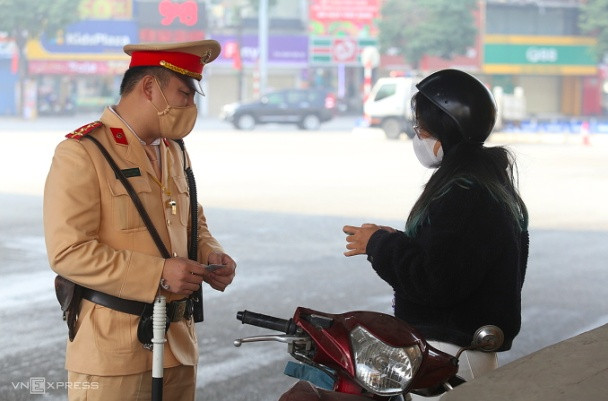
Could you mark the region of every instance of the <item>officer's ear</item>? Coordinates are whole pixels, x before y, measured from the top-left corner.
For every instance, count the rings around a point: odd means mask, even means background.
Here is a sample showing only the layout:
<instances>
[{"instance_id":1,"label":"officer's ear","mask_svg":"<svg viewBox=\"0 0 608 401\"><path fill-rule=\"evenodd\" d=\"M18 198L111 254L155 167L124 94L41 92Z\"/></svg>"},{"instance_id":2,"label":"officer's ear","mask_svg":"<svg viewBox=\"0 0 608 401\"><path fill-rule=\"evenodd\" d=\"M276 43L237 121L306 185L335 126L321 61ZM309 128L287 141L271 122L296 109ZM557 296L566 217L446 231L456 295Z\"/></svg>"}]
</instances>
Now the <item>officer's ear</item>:
<instances>
[{"instance_id":1,"label":"officer's ear","mask_svg":"<svg viewBox=\"0 0 608 401\"><path fill-rule=\"evenodd\" d=\"M146 75L140 80L141 90L143 94L147 99L151 101L152 100L154 87L156 85L155 81L155 77L151 75Z\"/></svg>"}]
</instances>

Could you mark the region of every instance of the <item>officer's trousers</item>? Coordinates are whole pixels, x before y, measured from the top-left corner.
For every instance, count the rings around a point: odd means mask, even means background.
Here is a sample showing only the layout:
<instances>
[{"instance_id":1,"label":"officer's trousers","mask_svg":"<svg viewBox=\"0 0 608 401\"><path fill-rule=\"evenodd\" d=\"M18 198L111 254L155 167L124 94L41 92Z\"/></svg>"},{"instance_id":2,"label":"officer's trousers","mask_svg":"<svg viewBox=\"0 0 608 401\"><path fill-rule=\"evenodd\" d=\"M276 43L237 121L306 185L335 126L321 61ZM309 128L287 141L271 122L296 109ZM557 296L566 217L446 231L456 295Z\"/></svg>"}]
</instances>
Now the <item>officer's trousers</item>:
<instances>
[{"instance_id":1,"label":"officer's trousers","mask_svg":"<svg viewBox=\"0 0 608 401\"><path fill-rule=\"evenodd\" d=\"M73 372L68 372L68 401L151 401L151 388L152 384L151 370L140 374L121 376L101 376L89 375ZM165 368L163 376L163 401L194 401L196 384L196 366L178 366L171 368Z\"/></svg>"}]
</instances>

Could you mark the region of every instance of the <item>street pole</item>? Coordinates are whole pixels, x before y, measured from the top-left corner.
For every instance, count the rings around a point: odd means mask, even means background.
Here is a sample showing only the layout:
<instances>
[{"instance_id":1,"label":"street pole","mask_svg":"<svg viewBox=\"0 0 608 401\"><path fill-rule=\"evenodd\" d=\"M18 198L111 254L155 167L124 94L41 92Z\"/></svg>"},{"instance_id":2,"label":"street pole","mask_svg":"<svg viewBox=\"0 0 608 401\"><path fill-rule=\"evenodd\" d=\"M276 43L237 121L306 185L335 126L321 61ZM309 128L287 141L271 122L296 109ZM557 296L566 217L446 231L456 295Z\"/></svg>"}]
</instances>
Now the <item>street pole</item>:
<instances>
[{"instance_id":1,"label":"street pole","mask_svg":"<svg viewBox=\"0 0 608 401\"><path fill-rule=\"evenodd\" d=\"M268 49L268 0L260 0L258 21L259 37L258 47L259 51L259 90L261 95L265 94L267 85L267 71Z\"/></svg>"}]
</instances>

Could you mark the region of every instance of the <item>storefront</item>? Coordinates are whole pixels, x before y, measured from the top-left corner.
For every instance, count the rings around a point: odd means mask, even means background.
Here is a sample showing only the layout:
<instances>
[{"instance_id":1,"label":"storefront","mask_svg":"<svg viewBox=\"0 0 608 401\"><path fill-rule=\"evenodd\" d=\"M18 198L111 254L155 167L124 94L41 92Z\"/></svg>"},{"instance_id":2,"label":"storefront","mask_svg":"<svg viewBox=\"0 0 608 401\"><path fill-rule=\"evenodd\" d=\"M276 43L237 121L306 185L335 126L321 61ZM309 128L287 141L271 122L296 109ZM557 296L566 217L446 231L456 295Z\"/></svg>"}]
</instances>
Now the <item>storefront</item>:
<instances>
[{"instance_id":1,"label":"storefront","mask_svg":"<svg viewBox=\"0 0 608 401\"><path fill-rule=\"evenodd\" d=\"M380 15L380 0L336 0L331 2L322 0L311 0L309 4L309 52L310 77L312 85L330 87L336 92L340 109L347 112L361 114L366 90L371 87L371 77L368 76L368 84L366 85L365 73L361 55L365 48L378 48L378 39L379 31L377 25ZM370 67L367 72L372 72Z\"/></svg>"},{"instance_id":2,"label":"storefront","mask_svg":"<svg viewBox=\"0 0 608 401\"><path fill-rule=\"evenodd\" d=\"M206 90L209 94L208 115L213 116L219 115L222 106L240 100L250 100L259 97L259 56L258 35L248 34L239 38L235 35L214 35L210 38L216 40L222 45L222 52L218 58L205 69L204 77ZM269 35L268 58L267 91L277 89L303 87L308 86L308 39L306 35Z\"/></svg>"},{"instance_id":3,"label":"storefront","mask_svg":"<svg viewBox=\"0 0 608 401\"><path fill-rule=\"evenodd\" d=\"M17 108L17 98L12 94L15 94L18 83L17 60L17 50L14 42L5 37L0 37L0 93L4 94L0 98L0 115L15 115Z\"/></svg>"},{"instance_id":4,"label":"storefront","mask_svg":"<svg viewBox=\"0 0 608 401\"><path fill-rule=\"evenodd\" d=\"M58 37L52 38L43 37L39 40L28 41L26 50L28 57L28 72L36 92L36 109L39 114L64 114L82 111L97 111L117 100L120 79L127 68L129 59L122 49L124 45L137 41L138 33L136 24L132 21L86 20L70 25Z\"/></svg>"},{"instance_id":5,"label":"storefront","mask_svg":"<svg viewBox=\"0 0 608 401\"><path fill-rule=\"evenodd\" d=\"M585 37L549 36L490 35L484 37L482 71L493 86L502 86L507 94L517 88L522 88L526 101L527 114L532 117L571 116L594 116L602 113L601 100L601 82L596 62L593 56L594 39Z\"/></svg>"},{"instance_id":6,"label":"storefront","mask_svg":"<svg viewBox=\"0 0 608 401\"><path fill-rule=\"evenodd\" d=\"M126 44L146 42L179 42L205 39L205 4L196 2L180 3L171 1L115 0L111 3L89 0L81 0L81 6L88 18L70 25L56 37L43 37L38 41L30 41L27 46L28 68L36 94L36 108L39 114L57 114L87 111L100 111L104 106L118 102L120 82L129 62L129 58L122 49Z\"/></svg>"}]
</instances>

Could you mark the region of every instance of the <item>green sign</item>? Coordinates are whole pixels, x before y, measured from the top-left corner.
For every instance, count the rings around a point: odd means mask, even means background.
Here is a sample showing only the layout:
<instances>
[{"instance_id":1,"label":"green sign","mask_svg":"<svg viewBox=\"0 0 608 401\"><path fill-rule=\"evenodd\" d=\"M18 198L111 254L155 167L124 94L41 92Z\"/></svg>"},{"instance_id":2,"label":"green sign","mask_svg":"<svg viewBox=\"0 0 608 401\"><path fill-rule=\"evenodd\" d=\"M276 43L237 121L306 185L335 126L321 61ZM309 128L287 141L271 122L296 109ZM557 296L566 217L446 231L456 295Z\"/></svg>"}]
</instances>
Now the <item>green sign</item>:
<instances>
[{"instance_id":1,"label":"green sign","mask_svg":"<svg viewBox=\"0 0 608 401\"><path fill-rule=\"evenodd\" d=\"M578 36L546 36L524 35L486 35L484 38L482 71L487 74L502 75L534 75L591 76L597 74L597 64L593 52L593 47L597 43L595 38Z\"/></svg>"},{"instance_id":2,"label":"green sign","mask_svg":"<svg viewBox=\"0 0 608 401\"><path fill-rule=\"evenodd\" d=\"M587 66L596 66L596 62L590 46L548 45L536 44L532 45L528 44L496 44L492 43L484 45L484 64L501 64L534 65Z\"/></svg>"}]
</instances>

